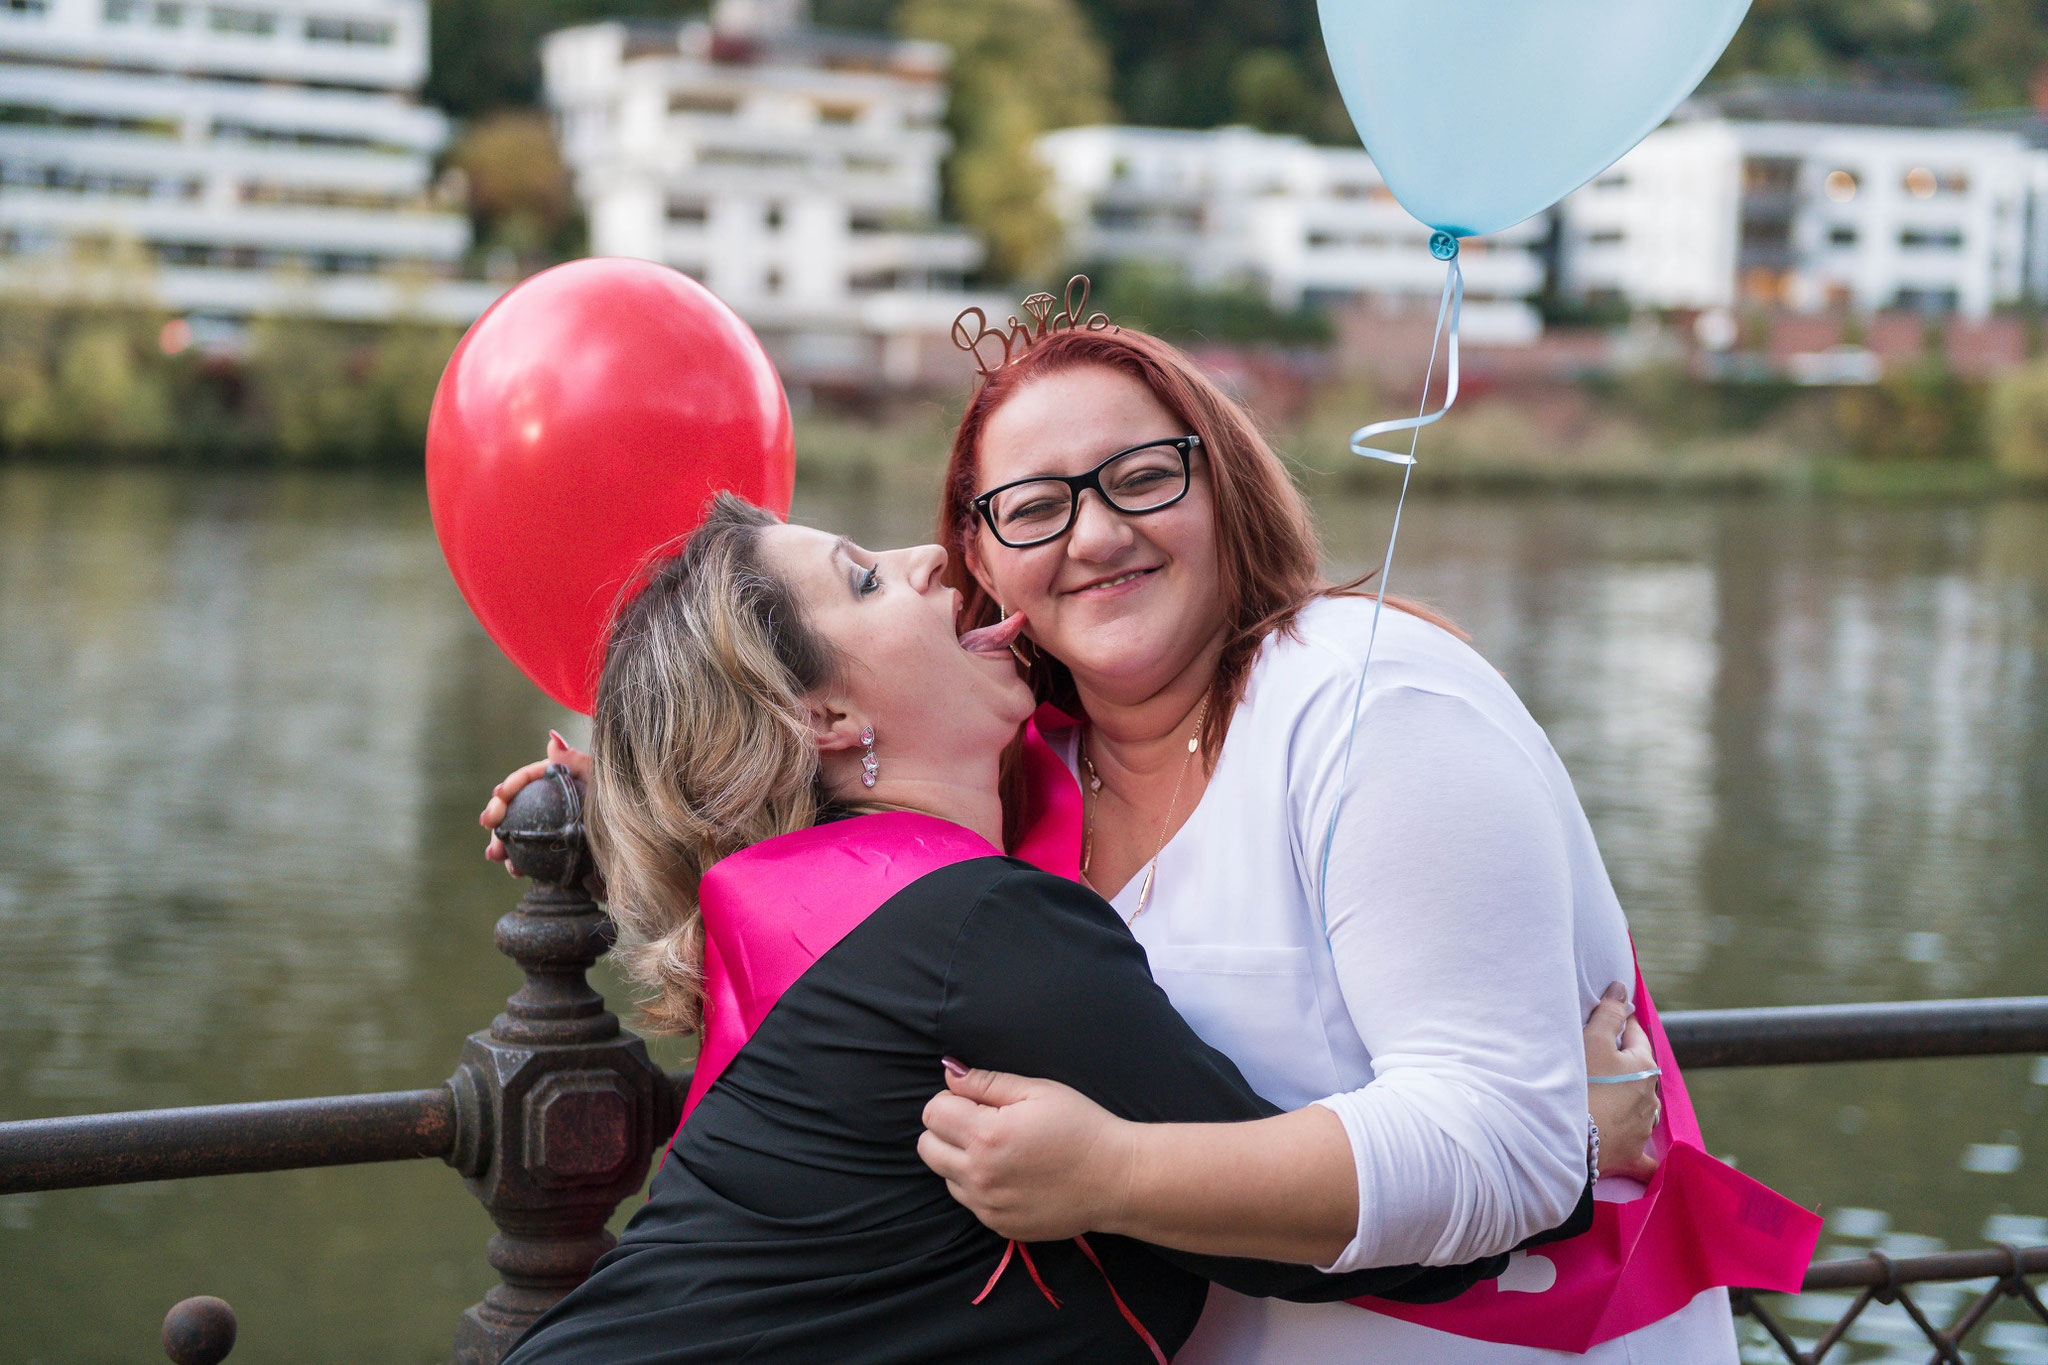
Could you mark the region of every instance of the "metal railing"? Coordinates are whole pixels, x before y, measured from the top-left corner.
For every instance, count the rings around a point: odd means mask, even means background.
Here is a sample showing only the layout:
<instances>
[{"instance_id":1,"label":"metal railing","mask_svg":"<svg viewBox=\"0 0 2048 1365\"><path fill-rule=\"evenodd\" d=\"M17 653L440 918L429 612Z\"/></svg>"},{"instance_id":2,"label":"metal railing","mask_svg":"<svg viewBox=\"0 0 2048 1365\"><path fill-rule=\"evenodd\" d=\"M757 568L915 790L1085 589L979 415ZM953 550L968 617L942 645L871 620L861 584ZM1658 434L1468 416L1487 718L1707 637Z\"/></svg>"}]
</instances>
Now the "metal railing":
<instances>
[{"instance_id":1,"label":"metal railing","mask_svg":"<svg viewBox=\"0 0 2048 1365\"><path fill-rule=\"evenodd\" d=\"M493 1365L527 1327L582 1278L614 1240L603 1226L619 1202L641 1188L653 1156L673 1132L690 1076L663 1074L590 986L584 973L611 947L611 924L588 894L578 792L565 776L522 790L500 830L533 885L496 927L496 945L522 967L526 979L490 1027L465 1041L454 1075L434 1089L0 1123L0 1195L128 1182L438 1157L459 1171L499 1227L485 1254L503 1281L463 1314L456 1328L453 1365ZM2048 1051L2048 996L2001 999L1671 1013L1663 1019L1678 1060L1689 1069ZM1793 1365L1818 1365L1870 1303L1900 1303L1917 1324L1924 1317L1903 1286L1933 1280L1996 1277L1993 1289L1948 1328L1924 1327L1936 1361L1962 1365L1956 1346L2002 1300L2021 1302L2048 1321L2027 1278L2048 1271L2048 1247L1815 1264L1806 1288L1861 1286L1864 1291L1841 1321L1803 1354L1753 1292L1737 1291L1736 1310L1756 1319ZM176 1304L164 1323L164 1348L177 1365L216 1365L234 1344L234 1315L225 1303L205 1297Z\"/></svg>"},{"instance_id":2,"label":"metal railing","mask_svg":"<svg viewBox=\"0 0 2048 1365\"><path fill-rule=\"evenodd\" d=\"M2029 1278L2048 1274L2048 1246L2021 1248L2000 1244L1993 1248L1895 1259L1875 1250L1863 1258L1817 1263L1809 1269L1801 1290L1807 1294L1854 1288L1860 1291L1845 1311L1803 1350L1759 1297L1759 1291L1735 1290L1731 1295L1736 1314L1754 1319L1790 1365L1822 1365L1873 1303L1896 1306L1933 1351L1929 1365L1965 1365L1962 1348L2002 1301L2023 1305L2044 1327L2048 1327L2048 1310ZM1987 1280L1992 1282L1942 1326L1910 1294L1907 1286Z\"/></svg>"}]
</instances>

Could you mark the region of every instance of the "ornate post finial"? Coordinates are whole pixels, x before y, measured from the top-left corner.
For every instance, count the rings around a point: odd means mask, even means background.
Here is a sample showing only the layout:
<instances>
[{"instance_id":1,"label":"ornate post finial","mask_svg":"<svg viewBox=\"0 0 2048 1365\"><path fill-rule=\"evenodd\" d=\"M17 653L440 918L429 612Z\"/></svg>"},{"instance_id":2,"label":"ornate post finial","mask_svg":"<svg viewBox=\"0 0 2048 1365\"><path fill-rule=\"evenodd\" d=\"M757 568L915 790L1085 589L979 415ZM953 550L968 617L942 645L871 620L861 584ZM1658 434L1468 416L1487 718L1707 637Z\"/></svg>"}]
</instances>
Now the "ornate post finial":
<instances>
[{"instance_id":1,"label":"ornate post finial","mask_svg":"<svg viewBox=\"0 0 2048 1365\"><path fill-rule=\"evenodd\" d=\"M652 1156L678 1121L674 1089L636 1036L623 1030L584 974L612 945L614 929L587 889L592 864L585 844L582 793L565 769L554 765L515 797L499 830L518 867L537 882L497 924L496 944L523 969L525 980L487 1031L469 1037L450 1087L456 1098L457 1140L449 1157L499 1227L485 1254L504 1281L464 1313L455 1335L455 1365L493 1365L537 1317L583 1279L615 1240L604 1226L618 1202L641 1188Z\"/></svg>"}]
</instances>

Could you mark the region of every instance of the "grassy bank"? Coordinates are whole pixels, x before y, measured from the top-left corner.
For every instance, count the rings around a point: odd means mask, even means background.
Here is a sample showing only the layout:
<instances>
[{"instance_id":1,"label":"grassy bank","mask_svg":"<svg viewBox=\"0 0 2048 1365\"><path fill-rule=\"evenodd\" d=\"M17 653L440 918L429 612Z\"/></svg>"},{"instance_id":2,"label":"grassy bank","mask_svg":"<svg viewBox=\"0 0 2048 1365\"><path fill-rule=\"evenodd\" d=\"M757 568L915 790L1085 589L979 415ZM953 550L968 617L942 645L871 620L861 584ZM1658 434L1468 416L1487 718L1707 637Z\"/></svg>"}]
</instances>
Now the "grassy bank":
<instances>
[{"instance_id":1,"label":"grassy bank","mask_svg":"<svg viewBox=\"0 0 2048 1365\"><path fill-rule=\"evenodd\" d=\"M1820 390L1765 384L1708 384L1671 369L1470 394L1447 420L1422 431L1415 477L1420 484L1496 488L1618 488L1673 491L1750 490L1896 498L1973 497L2048 487L2048 364L2036 363L1987 384L1966 382L1936 367L1915 367L1869 387ZM435 382L460 332L423 324L359 325L267 318L230 337L195 337L176 318L144 310L0 304L0 458L46 462L417 468ZM807 482L846 487L925 487L942 464L964 394L900 401L865 417L811 409L797 417L798 474ZM1327 382L1284 404L1246 396L1269 420L1268 434L1311 492L1370 492L1395 486L1398 468L1348 452L1350 432L1405 405L1358 379Z\"/></svg>"}]
</instances>

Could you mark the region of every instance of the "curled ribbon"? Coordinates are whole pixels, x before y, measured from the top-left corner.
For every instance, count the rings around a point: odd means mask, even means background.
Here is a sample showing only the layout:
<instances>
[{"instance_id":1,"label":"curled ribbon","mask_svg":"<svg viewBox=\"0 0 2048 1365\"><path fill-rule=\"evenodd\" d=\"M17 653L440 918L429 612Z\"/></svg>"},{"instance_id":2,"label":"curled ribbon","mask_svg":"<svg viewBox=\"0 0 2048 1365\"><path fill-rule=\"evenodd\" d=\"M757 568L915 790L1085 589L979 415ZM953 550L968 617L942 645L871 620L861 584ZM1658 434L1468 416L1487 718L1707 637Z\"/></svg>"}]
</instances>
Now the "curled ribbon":
<instances>
[{"instance_id":1,"label":"curled ribbon","mask_svg":"<svg viewBox=\"0 0 2048 1365\"><path fill-rule=\"evenodd\" d=\"M1389 420L1369 424L1352 433L1349 443L1353 454L1408 466L1415 464L1415 436L1407 452L1391 451L1365 444L1376 437L1390 432L1409 430L1418 434L1420 428L1440 420L1456 402L1459 390L1459 329L1463 291L1462 271L1454 254L1449 260L1432 342L1429 369L1426 373L1422 408L1415 417ZM1433 374L1436 353L1448 332L1446 389L1442 405L1434 412L1426 411L1428 386Z\"/></svg>"}]
</instances>

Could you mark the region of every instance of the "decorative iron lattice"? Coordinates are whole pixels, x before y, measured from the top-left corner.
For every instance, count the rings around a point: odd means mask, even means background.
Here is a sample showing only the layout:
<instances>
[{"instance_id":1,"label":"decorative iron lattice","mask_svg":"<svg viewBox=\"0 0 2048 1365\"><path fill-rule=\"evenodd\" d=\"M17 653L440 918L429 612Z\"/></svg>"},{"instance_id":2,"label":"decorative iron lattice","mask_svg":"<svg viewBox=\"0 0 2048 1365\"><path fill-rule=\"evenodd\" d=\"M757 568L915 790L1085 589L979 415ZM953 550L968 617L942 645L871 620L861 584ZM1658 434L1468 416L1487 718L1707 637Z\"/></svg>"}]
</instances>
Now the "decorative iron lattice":
<instances>
[{"instance_id":1,"label":"decorative iron lattice","mask_svg":"<svg viewBox=\"0 0 2048 1365\"><path fill-rule=\"evenodd\" d=\"M1776 1297L1748 1289L1730 1293L1735 1313L1755 1320L1789 1365L1822 1365L1845 1340L1871 1304L1896 1305L1933 1351L1927 1365L1970 1365L1963 1348L2002 1302L2022 1307L2048 1329L2048 1310L2029 1278L2048 1274L2048 1246L2020 1248L2000 1242L1988 1249L1895 1259L1875 1250L1862 1258L1816 1263L1809 1269L1802 1288L1804 1294L1847 1289L1859 1290L1849 1307L1808 1347L1803 1349L1782 1324L1783 1306L1774 1314L1763 1300ZM1945 1326L1937 1326L1926 1307L1914 1298L1907 1286L1990 1280ZM1903 1359L1895 1349L1886 1359Z\"/></svg>"}]
</instances>

